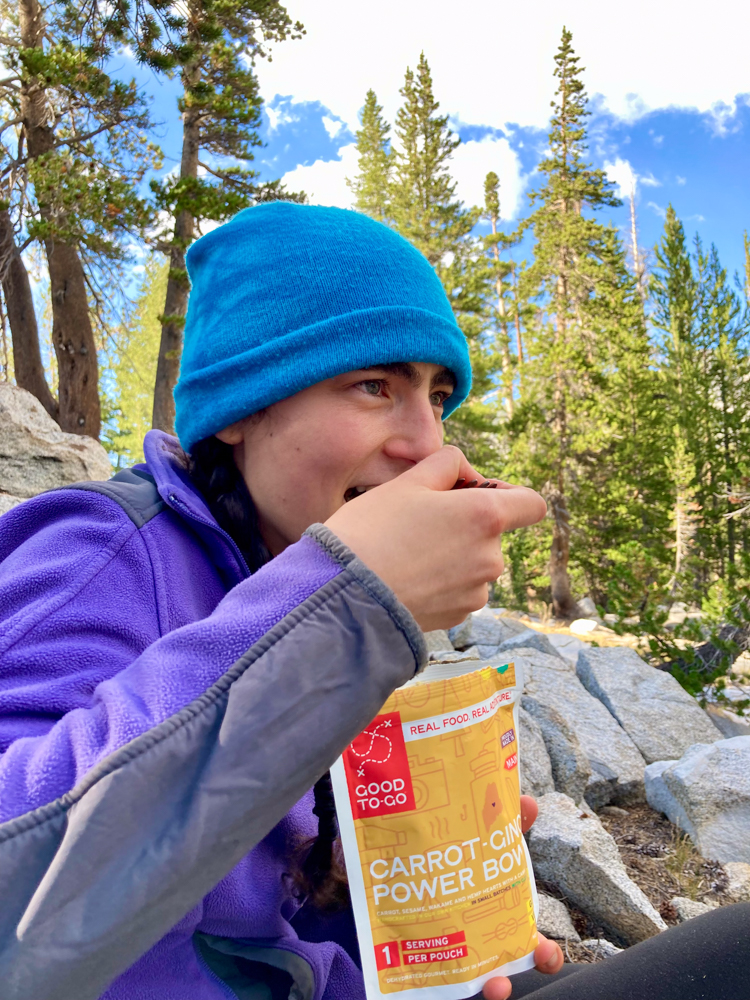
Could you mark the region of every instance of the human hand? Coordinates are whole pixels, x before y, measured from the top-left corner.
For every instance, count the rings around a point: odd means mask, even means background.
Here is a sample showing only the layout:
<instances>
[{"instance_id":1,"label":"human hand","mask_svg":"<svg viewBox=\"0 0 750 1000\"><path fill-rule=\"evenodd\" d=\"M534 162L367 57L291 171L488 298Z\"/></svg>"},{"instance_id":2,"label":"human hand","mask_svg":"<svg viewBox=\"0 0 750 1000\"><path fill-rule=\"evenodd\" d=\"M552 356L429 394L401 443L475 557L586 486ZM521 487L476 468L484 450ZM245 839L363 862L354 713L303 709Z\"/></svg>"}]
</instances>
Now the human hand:
<instances>
[{"instance_id":1,"label":"human hand","mask_svg":"<svg viewBox=\"0 0 750 1000\"><path fill-rule=\"evenodd\" d=\"M450 627L463 621L468 613L483 607L487 600L489 582L496 580L503 570L500 535L506 531L536 523L543 518L547 507L541 496L529 488L498 482L496 489L451 489L458 479L483 479L470 465L460 450L448 445L394 479L372 489L341 507L326 521L326 525L393 590L424 631Z\"/></svg>"},{"instance_id":2,"label":"human hand","mask_svg":"<svg viewBox=\"0 0 750 1000\"><path fill-rule=\"evenodd\" d=\"M535 965L538 971L551 974L559 972L564 960L561 948L557 943L539 934L539 942L534 953ZM512 994L512 984L509 978L502 976L498 976L487 981L482 990L485 1000L507 1000ZM521 795L521 819L523 833L529 829L538 815L538 808L536 802L532 797Z\"/></svg>"}]
</instances>

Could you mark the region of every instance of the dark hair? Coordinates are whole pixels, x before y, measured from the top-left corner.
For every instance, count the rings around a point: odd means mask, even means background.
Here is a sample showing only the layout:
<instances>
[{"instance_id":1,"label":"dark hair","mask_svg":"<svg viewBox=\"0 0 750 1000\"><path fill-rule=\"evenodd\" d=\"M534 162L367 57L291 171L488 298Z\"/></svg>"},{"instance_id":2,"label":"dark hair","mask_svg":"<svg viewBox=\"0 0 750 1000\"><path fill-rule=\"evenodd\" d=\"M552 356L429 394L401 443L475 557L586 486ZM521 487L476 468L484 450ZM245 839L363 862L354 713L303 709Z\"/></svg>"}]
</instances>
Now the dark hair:
<instances>
[{"instance_id":1,"label":"dark hair","mask_svg":"<svg viewBox=\"0 0 750 1000\"><path fill-rule=\"evenodd\" d=\"M237 544L252 574L272 558L259 532L257 511L244 479L234 459L233 448L212 436L196 443L188 457L189 473L218 523ZM314 785L314 812L318 820L318 836L299 845L290 861L294 881L299 895L323 910L337 909L348 901L348 886L338 834L338 828L330 772L326 772Z\"/></svg>"}]
</instances>

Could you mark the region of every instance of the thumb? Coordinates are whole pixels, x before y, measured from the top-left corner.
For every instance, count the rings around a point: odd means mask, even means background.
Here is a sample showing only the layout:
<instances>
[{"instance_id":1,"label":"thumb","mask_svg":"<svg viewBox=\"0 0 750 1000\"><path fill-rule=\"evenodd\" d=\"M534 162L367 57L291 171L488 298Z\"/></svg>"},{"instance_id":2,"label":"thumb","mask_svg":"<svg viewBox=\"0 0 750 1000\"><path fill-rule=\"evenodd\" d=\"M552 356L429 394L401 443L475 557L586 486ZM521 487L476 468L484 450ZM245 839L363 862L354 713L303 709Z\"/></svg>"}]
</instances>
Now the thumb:
<instances>
[{"instance_id":1,"label":"thumb","mask_svg":"<svg viewBox=\"0 0 750 1000\"><path fill-rule=\"evenodd\" d=\"M446 445L436 452L417 463L414 467L403 473L401 478L407 478L411 483L437 491L451 490L458 479L462 478L468 481L472 479L485 480L484 476L473 469L459 448L450 445Z\"/></svg>"}]
</instances>

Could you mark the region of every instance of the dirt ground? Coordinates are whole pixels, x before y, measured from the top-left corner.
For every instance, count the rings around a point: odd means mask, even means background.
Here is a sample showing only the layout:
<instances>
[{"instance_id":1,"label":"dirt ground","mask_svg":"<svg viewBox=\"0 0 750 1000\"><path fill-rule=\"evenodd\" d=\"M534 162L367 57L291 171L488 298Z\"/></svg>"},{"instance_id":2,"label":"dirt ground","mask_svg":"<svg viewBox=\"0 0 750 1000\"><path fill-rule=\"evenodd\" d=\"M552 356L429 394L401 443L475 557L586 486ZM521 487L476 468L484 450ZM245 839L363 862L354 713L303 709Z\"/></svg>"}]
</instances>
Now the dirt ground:
<instances>
[{"instance_id":1,"label":"dirt ground","mask_svg":"<svg viewBox=\"0 0 750 1000\"><path fill-rule=\"evenodd\" d=\"M689 838L657 811L644 804L623 809L607 807L599 814L602 823L618 845L621 857L630 877L641 889L669 926L679 922L669 900L678 895L702 902L725 905L734 901L727 891L727 880L721 865L705 860L695 851ZM569 905L574 926L582 938L605 938L620 946L624 943L613 940L613 935L576 908ZM564 947L567 962L591 962L599 960L599 956L581 945L570 942ZM551 885L539 881L540 890L563 900L562 894Z\"/></svg>"}]
</instances>

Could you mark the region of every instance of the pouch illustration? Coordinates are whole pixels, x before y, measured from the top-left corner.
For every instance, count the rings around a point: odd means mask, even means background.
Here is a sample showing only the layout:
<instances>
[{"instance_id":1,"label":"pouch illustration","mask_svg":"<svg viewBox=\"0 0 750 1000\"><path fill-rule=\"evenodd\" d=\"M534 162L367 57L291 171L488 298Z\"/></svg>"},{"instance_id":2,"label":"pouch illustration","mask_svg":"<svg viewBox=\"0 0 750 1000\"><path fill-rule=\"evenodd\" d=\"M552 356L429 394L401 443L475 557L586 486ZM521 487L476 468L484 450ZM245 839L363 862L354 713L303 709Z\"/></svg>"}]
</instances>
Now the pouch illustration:
<instances>
[{"instance_id":1,"label":"pouch illustration","mask_svg":"<svg viewBox=\"0 0 750 1000\"><path fill-rule=\"evenodd\" d=\"M419 1000L461 1000L475 995L492 975L510 975L533 967L533 952L538 942L535 919L537 903L531 864L521 830L517 707L522 685L513 664L491 665L463 674L464 664L432 664L416 679L393 693L378 716L346 749L331 771L368 1000L418 991Z\"/></svg>"}]
</instances>

